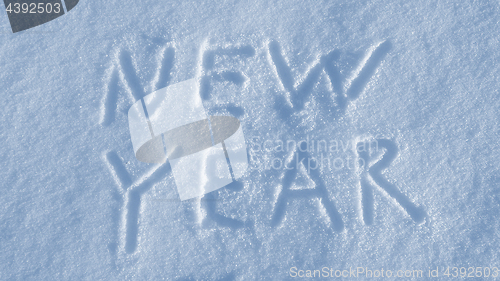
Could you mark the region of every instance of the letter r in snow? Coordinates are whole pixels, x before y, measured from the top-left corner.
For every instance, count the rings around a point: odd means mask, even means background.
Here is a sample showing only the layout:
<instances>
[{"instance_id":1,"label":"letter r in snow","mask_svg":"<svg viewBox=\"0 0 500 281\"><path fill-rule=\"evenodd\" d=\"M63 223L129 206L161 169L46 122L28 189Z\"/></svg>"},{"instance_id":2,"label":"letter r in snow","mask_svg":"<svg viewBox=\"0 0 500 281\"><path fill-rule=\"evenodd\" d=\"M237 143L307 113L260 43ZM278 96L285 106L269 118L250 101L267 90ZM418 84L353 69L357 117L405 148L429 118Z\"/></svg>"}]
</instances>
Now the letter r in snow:
<instances>
[{"instance_id":1,"label":"letter r in snow","mask_svg":"<svg viewBox=\"0 0 500 281\"><path fill-rule=\"evenodd\" d=\"M385 139L377 139L378 147L384 148L385 152L380 160L369 166L369 162L373 162L371 158L370 152L365 150L357 151L360 159L366 164L362 166L363 171L360 177L362 210L363 210L363 219L366 225L370 225L373 223L374 211L374 204L373 191L374 189L369 180L369 177L388 195L397 202L412 219L417 223L423 222L426 215L425 211L420 207L418 207L393 184L386 179L382 174L382 171L388 168L397 155L398 151L397 147L392 141Z\"/></svg>"}]
</instances>

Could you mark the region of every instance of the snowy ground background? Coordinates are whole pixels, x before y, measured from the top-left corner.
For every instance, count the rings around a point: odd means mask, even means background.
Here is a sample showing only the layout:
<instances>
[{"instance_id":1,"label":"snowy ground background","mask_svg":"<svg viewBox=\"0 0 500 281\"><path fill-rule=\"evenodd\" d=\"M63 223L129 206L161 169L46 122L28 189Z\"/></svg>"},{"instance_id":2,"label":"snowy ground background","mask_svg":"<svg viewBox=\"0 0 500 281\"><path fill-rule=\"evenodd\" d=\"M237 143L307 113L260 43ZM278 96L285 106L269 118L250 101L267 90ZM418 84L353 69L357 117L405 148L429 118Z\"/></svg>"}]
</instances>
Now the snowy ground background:
<instances>
[{"instance_id":1,"label":"snowy ground background","mask_svg":"<svg viewBox=\"0 0 500 281\"><path fill-rule=\"evenodd\" d=\"M302 269L365 267L371 269L424 270L446 267L500 267L499 109L499 1L254 1L83 1L65 16L26 31L12 34L6 12L0 12L0 86L2 98L0 120L0 280L289 280L291 267ZM301 140L307 138L351 142L376 137L388 139L397 146L397 156L382 175L427 214L421 223L414 222L400 205L375 184L373 222L370 226L363 219L359 169L321 170L291 177L282 170L250 169L238 184L207 195L203 200L180 201L168 164L151 174L155 166L138 162L133 155L126 113L135 100L155 90L194 77L199 79L204 106L210 114L238 116L250 150L254 140ZM319 69L317 83L307 82L306 76L332 51L340 75L335 76L347 90L350 80L364 65L374 71L360 74L366 81L350 81L363 90L343 107L335 103L336 92L326 71ZM277 196L285 186L306 190L301 198L283 197L288 201L280 203ZM295 92L306 100L286 118L286 110L294 99L293 88L306 80ZM258 159L289 159L291 152L261 152ZM314 196L315 182L322 182L329 203ZM338 210L343 224L333 221L324 206ZM364 64L371 53L378 64ZM382 43L382 53L371 52Z\"/></svg>"}]
</instances>

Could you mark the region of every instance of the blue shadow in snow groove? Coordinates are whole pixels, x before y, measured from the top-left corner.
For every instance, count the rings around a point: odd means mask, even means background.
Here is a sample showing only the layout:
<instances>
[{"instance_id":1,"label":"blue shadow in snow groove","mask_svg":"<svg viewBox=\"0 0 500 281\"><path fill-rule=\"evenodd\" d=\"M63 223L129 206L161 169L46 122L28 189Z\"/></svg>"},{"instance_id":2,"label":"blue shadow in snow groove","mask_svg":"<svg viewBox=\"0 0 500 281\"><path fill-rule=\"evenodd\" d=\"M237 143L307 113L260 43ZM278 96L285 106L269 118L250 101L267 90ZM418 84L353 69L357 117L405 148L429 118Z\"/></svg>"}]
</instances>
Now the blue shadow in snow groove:
<instances>
[{"instance_id":1,"label":"blue shadow in snow groove","mask_svg":"<svg viewBox=\"0 0 500 281\"><path fill-rule=\"evenodd\" d=\"M290 189L297 176L298 171L298 167L290 167L293 169L287 169L282 180L282 189L279 195L274 209L274 213L271 220L271 224L274 228L281 223L285 215L287 206L289 201L306 199L319 198L321 203L325 209L330 220L331 221L333 230L340 232L344 230L344 225L341 214L338 211L334 203L329 198L326 186L321 177L319 170L315 169L310 170L309 176L315 184L315 189L310 189L294 190ZM296 149L294 155L303 161L306 159L310 159L310 155L306 152ZM294 161L295 157L293 157L291 161ZM303 165L305 163L299 162Z\"/></svg>"},{"instance_id":2,"label":"blue shadow in snow groove","mask_svg":"<svg viewBox=\"0 0 500 281\"><path fill-rule=\"evenodd\" d=\"M371 159L367 151L358 152L361 159L363 159L365 164L365 171L361 177L362 204L363 210L363 217L365 224L369 225L373 224L374 210L373 188L369 183L367 179L367 174L372 178L375 183L387 193L390 197L394 198L410 217L417 223L422 223L427 215L423 208L418 207L393 184L388 181L382 174L382 171L388 168L396 157L398 153L398 149L395 143L386 139L377 139L378 148L384 148L385 152L380 160L367 169L367 166Z\"/></svg>"},{"instance_id":3,"label":"blue shadow in snow groove","mask_svg":"<svg viewBox=\"0 0 500 281\"><path fill-rule=\"evenodd\" d=\"M152 175L139 185L129 192L128 198L126 220L126 238L125 249L127 253L134 253L137 247L137 242L139 222L139 218L141 202L141 195L153 187L153 185L160 181L171 172L171 168L168 161L160 166L157 170L152 173Z\"/></svg>"}]
</instances>

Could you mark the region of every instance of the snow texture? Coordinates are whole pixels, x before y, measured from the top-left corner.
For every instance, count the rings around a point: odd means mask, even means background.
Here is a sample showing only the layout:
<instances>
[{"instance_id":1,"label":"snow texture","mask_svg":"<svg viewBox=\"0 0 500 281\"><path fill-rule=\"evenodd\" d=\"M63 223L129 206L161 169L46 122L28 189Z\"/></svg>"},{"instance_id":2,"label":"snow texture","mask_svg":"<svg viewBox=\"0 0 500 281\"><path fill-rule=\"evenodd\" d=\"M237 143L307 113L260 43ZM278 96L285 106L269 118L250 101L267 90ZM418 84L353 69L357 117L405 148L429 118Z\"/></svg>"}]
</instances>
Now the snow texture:
<instances>
[{"instance_id":1,"label":"snow texture","mask_svg":"<svg viewBox=\"0 0 500 281\"><path fill-rule=\"evenodd\" d=\"M372 0L350 1L178 1L82 0L70 12L47 23L13 34L3 5L0 14L0 88L2 93L0 133L0 280L295 280L299 270L342 270L361 267L373 270L393 270L393 281L398 270L423 270L423 281L437 267L441 279L447 267L479 267L500 268L500 166L499 118L500 8L499 1L392 1ZM250 161L249 167L239 180L204 197L180 201L170 164L145 164L135 158L126 114L136 101L157 90L192 78L196 79L207 116L234 116L241 122ZM361 275L347 280L371 279Z\"/></svg>"}]
</instances>

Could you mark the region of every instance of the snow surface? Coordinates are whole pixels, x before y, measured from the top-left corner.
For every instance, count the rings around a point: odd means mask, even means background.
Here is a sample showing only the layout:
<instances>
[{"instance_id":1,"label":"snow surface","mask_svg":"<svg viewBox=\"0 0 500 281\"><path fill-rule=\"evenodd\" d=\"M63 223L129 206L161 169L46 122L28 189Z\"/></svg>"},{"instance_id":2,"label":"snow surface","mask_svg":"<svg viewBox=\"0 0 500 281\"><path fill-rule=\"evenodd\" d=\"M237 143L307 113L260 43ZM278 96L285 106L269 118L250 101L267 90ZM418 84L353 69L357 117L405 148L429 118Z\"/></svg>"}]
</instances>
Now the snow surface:
<instances>
[{"instance_id":1,"label":"snow surface","mask_svg":"<svg viewBox=\"0 0 500 281\"><path fill-rule=\"evenodd\" d=\"M429 269L452 267L500 267L499 111L500 13L499 1L253 1L126 1L81 1L70 13L45 24L13 35L5 12L0 12L0 87L2 94L0 132L0 280L294 280L291 268L306 270L365 268L373 270L423 270L425 280ZM134 158L126 112L135 101L157 89L192 78L200 80L200 94L209 115L232 115L240 119L253 165L239 182L199 198L180 202L170 167L141 163ZM290 170L265 168L274 159L293 162L294 150L257 149L265 141L308 139L351 143L383 139L392 147L368 155L374 165L389 165L372 173L353 163L360 156L351 149L330 154L352 162L351 168L307 170L307 164ZM362 186L373 192L373 200L362 200ZM317 151L301 157L319 157ZM394 160L382 158L392 153ZM385 190L395 190L392 196Z\"/></svg>"}]
</instances>

